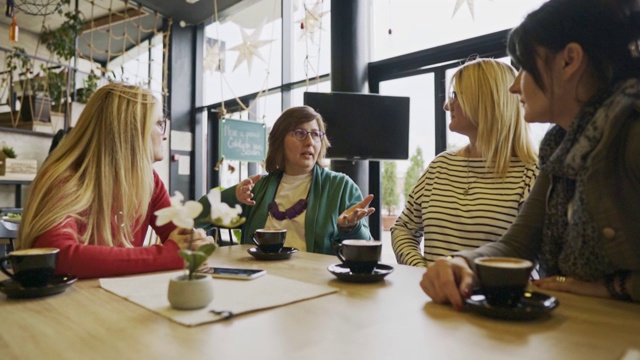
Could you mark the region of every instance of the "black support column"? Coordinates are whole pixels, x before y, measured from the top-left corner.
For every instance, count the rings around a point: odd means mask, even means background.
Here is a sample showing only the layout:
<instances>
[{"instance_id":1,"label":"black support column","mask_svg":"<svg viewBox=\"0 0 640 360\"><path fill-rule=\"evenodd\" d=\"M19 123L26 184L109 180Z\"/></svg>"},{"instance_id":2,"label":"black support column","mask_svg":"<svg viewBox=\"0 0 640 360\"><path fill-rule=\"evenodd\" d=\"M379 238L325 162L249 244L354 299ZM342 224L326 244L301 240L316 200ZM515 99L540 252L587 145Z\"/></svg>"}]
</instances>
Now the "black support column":
<instances>
[{"instance_id":1,"label":"black support column","mask_svg":"<svg viewBox=\"0 0 640 360\"><path fill-rule=\"evenodd\" d=\"M369 7L369 0L331 0L331 87L332 91L362 93L367 93L367 67L370 60ZM350 161L341 161L331 160L332 170L345 173L356 182L365 197L370 192L369 161L358 160ZM380 226L379 211L370 218L371 235L376 239L380 239ZM379 209L379 196L374 199L373 206ZM379 190L373 192L380 194ZM367 129L360 129L361 132Z\"/></svg>"},{"instance_id":2,"label":"black support column","mask_svg":"<svg viewBox=\"0 0 640 360\"><path fill-rule=\"evenodd\" d=\"M196 139L194 134L202 134L202 118L200 114L196 120L193 110L198 103L195 98L195 91L202 86L201 81L196 79L197 67L196 59L202 59L202 38L198 34L197 27L193 26L180 27L177 23L173 23L171 30L170 45L168 64L168 88L169 94L167 103L171 119L171 130L183 132L192 134L191 152L170 148L170 177L169 192L180 191L188 199L193 199L202 195L201 193L203 185L201 180L203 169L193 165L201 162L201 156L203 143L201 139ZM180 156L190 156L190 175L180 175L178 171ZM196 177L198 181L196 192Z\"/></svg>"}]
</instances>

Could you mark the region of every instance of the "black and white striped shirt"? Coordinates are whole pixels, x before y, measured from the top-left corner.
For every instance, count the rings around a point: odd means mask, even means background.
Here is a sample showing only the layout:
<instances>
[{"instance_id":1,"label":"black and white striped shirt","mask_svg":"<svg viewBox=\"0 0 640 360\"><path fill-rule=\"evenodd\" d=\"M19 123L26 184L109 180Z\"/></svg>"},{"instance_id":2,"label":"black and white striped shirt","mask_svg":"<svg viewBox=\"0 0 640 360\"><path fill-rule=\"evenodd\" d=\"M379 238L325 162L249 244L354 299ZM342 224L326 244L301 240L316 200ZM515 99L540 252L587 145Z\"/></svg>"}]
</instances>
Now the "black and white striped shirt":
<instances>
[{"instance_id":1,"label":"black and white striped shirt","mask_svg":"<svg viewBox=\"0 0 640 360\"><path fill-rule=\"evenodd\" d=\"M513 157L506 177L502 180L485 168L486 160L478 158L467 158L448 151L437 156L431 163L410 194L403 212L391 229L393 250L399 263L416 266L425 266L436 259L460 250L474 249L486 243L497 241L513 222L521 206L528 195L538 173L537 165L526 165L520 160ZM424 256L419 246L424 243Z\"/></svg>"}]
</instances>

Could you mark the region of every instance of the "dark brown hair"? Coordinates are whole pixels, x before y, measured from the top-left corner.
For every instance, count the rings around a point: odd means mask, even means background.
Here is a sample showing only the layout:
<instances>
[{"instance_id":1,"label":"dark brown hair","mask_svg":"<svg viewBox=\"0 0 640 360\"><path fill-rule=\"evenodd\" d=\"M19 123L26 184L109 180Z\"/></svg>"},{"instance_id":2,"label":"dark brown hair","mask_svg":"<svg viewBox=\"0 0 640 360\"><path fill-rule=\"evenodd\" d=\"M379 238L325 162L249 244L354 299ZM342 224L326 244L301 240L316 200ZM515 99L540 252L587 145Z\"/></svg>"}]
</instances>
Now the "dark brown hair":
<instances>
[{"instance_id":1,"label":"dark brown hair","mask_svg":"<svg viewBox=\"0 0 640 360\"><path fill-rule=\"evenodd\" d=\"M527 15L523 22L511 31L508 41L508 52L516 64L531 75L540 89L545 90L545 85L535 59L542 55L537 52L537 46L555 54L572 42L580 45L587 56L594 76L598 84L597 94L610 90L613 85L621 80L636 76L640 73L640 60L630 52L630 44L637 42L640 34L640 15L634 8L635 0L550 0L534 11ZM542 58L543 62L547 63L548 59Z\"/></svg>"},{"instance_id":2,"label":"dark brown hair","mask_svg":"<svg viewBox=\"0 0 640 360\"><path fill-rule=\"evenodd\" d=\"M321 115L312 108L308 106L291 107L283 112L276 121L268 136L268 150L265 162L265 168L268 173L284 171L285 160L284 141L287 135L301 125L316 120L320 131L326 132L326 126ZM321 139L321 148L316 162L320 165L326 154L327 149L330 147L330 143L326 135Z\"/></svg>"}]
</instances>

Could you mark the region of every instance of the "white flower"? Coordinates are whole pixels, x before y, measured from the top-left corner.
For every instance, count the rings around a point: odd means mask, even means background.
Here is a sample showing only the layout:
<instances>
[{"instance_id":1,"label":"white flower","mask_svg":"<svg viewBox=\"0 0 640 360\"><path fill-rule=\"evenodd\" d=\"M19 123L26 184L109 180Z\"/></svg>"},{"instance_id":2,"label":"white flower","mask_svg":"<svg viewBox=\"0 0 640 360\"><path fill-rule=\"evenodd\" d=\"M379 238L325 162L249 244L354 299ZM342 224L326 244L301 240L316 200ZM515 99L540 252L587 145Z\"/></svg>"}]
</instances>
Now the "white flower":
<instances>
[{"instance_id":1,"label":"white flower","mask_svg":"<svg viewBox=\"0 0 640 360\"><path fill-rule=\"evenodd\" d=\"M178 227L186 229L192 229L194 226L194 219L203 211L203 205L196 201L188 201L183 205L184 196L179 191L175 191L175 196L171 197L171 206L157 211L154 213L157 217L156 222L157 227L172 222Z\"/></svg>"},{"instance_id":2,"label":"white flower","mask_svg":"<svg viewBox=\"0 0 640 360\"><path fill-rule=\"evenodd\" d=\"M211 189L207 196L211 206L211 222L217 225L233 227L232 222L235 219L242 213L242 209L240 205L236 204L235 208L230 207L229 205L221 201L221 193L219 189Z\"/></svg>"}]
</instances>

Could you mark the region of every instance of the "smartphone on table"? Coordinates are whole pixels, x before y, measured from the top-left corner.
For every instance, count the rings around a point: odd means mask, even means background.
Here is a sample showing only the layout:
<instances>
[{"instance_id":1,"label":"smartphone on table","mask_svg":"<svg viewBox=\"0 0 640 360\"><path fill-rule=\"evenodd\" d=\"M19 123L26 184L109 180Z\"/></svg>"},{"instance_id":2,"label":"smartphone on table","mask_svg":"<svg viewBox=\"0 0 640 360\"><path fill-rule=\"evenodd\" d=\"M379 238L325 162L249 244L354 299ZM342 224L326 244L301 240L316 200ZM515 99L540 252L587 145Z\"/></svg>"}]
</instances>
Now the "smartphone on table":
<instances>
[{"instance_id":1,"label":"smartphone on table","mask_svg":"<svg viewBox=\"0 0 640 360\"><path fill-rule=\"evenodd\" d=\"M251 280L257 278L266 274L266 270L258 269L231 268L219 267L206 267L198 270L199 273L203 273L212 275L212 277L217 278L235 279L246 280Z\"/></svg>"}]
</instances>

